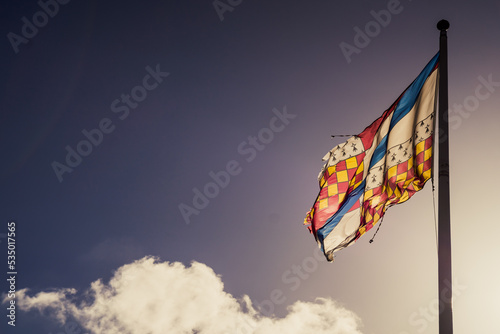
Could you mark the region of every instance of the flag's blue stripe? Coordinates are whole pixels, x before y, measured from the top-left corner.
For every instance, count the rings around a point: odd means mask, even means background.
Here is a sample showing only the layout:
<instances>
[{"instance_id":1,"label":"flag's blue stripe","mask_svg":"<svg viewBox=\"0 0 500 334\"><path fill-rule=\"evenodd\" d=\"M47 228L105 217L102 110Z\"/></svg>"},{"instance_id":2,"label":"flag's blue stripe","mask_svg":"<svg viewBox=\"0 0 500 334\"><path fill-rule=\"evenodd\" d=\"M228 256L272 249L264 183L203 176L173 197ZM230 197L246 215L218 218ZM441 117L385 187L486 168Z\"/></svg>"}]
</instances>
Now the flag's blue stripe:
<instances>
[{"instance_id":1,"label":"flag's blue stripe","mask_svg":"<svg viewBox=\"0 0 500 334\"><path fill-rule=\"evenodd\" d=\"M369 170L379 161L385 156L387 149L387 140L388 136L386 135L385 135L375 150L372 156L368 170Z\"/></svg>"},{"instance_id":2,"label":"flag's blue stripe","mask_svg":"<svg viewBox=\"0 0 500 334\"><path fill-rule=\"evenodd\" d=\"M399 102L393 113L388 133L389 133L400 120L410 112L414 105L418 97L425 82L431 73L439 59L439 51L422 71L419 75L405 92ZM387 138L388 134L386 134L375 150L370 162L369 170L385 156L387 149Z\"/></svg>"},{"instance_id":3,"label":"flag's blue stripe","mask_svg":"<svg viewBox=\"0 0 500 334\"><path fill-rule=\"evenodd\" d=\"M317 235L322 245L323 245L323 241L326 236L330 234L330 233L338 224L344 216L352 207L358 201L360 196L364 193L365 185L365 180L363 180L361 184L349 194L347 199L338 211L331 217L327 221L324 226L317 231Z\"/></svg>"}]
</instances>

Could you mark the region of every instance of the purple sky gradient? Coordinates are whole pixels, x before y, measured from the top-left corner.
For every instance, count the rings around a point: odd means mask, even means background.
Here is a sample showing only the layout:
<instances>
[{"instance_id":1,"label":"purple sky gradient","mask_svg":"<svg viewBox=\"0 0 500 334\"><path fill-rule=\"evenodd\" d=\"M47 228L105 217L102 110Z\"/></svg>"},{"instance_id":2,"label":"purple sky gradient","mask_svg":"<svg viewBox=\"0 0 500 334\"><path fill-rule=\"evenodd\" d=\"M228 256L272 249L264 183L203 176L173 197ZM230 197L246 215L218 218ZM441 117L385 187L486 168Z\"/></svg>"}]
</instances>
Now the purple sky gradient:
<instances>
[{"instance_id":1,"label":"purple sky gradient","mask_svg":"<svg viewBox=\"0 0 500 334\"><path fill-rule=\"evenodd\" d=\"M337 255L335 264L313 258L318 248L302 222L318 192L317 177L325 153L343 140L329 135L359 133L388 108L438 50L437 22L445 17L452 24L448 33L450 113L455 117L450 133L453 269L455 280L465 287L455 299L455 333L497 333L499 254L496 178L500 127L500 46L500 4L491 0L472 2L402 0L390 20L349 63L339 47L342 42L354 45L355 29L375 20L370 11L386 10L393 1L243 1L221 21L211 1L156 1L68 2L15 54L7 33L21 34L22 16L30 19L40 8L36 1L2 2L0 28L3 33L0 90L0 151L3 159L0 168L0 233L7 233L7 222L13 220L17 223L17 288L30 288L33 293L58 288L86 289L96 279L108 280L118 267L148 255L187 265L194 260L205 264L219 274L227 292L238 298L247 293L256 304L269 299L274 288L282 291L286 301L274 307L277 317L287 314L286 307L298 300L312 302L318 297L330 297L361 317L364 333L437 333L437 321L427 319L425 329L422 318L437 293L437 254L431 183L407 203L390 209L373 244L368 243L373 231ZM51 165L55 161L65 164L66 146L74 148L85 138L81 131L97 128L103 119L110 119L114 128L71 173L65 173L60 183ZM210 173L225 170L229 161L236 161L241 171L186 224L178 208L181 203L193 206L194 188L201 189L212 180ZM143 83L143 78L157 66L168 74L122 121L110 104ZM48 315L18 310L16 328L7 327L2 304L1 333L58 333L60 326ZM250 136L256 136L284 108L292 116L279 132L248 162L240 147L249 148ZM292 269L307 263L315 269L298 276ZM0 239L0 263L7 261L5 239ZM473 100L480 85L480 92L489 96ZM483 86L488 77L498 85ZM1 278L7 273L2 264ZM2 278L2 293L7 288Z\"/></svg>"}]
</instances>

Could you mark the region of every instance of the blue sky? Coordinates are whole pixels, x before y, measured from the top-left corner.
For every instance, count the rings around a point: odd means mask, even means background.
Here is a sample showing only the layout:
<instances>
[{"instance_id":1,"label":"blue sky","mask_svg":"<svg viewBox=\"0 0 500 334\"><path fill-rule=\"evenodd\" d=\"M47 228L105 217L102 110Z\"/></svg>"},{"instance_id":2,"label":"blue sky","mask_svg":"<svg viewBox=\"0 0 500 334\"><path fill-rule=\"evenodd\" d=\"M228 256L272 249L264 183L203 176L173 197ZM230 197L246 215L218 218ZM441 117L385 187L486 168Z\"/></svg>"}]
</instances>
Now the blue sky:
<instances>
[{"instance_id":1,"label":"blue sky","mask_svg":"<svg viewBox=\"0 0 500 334\"><path fill-rule=\"evenodd\" d=\"M314 239L301 224L318 191L317 178L324 154L343 140L331 134L357 134L384 112L439 49L437 23L443 17L450 21L449 46L450 156L453 254L455 333L498 332L496 316L500 294L496 278L498 257L495 173L500 157L496 146L500 127L500 80L498 36L500 31L500 5L493 0L468 3L441 1L219 1L185 1L56 2L44 1L52 6L44 11L37 1L2 2L0 29L3 33L0 91L0 148L3 159L0 169L0 243L2 262L7 262L7 223L16 221L16 289L20 290L15 329L2 317L4 333L69 333L71 325L83 332L108 333L95 323L103 308L80 306L92 283L99 280L116 294L95 290L97 300L111 300L103 309L120 321L108 325L135 333L191 330L210 333L211 321L227 328L262 328L262 333L297 330L296 319L303 319L304 333L438 333L434 301L437 295L437 253L431 184L405 204L390 209L373 244L368 243L373 231L339 254L333 265L319 257ZM119 309L121 305L137 306L150 328L124 323L135 316ZM176 328L162 315L173 311L199 322ZM147 277L149 286L139 298L131 293ZM234 310L233 319L210 313L208 309ZM206 191L211 195L195 204L197 193ZM375 28L363 42L356 35ZM76 306L63 320L61 309ZM183 215L179 206L193 209ZM7 291L6 279L2 279L2 291ZM153 305L159 314L146 310ZM251 310L261 314L258 322Z\"/></svg>"}]
</instances>

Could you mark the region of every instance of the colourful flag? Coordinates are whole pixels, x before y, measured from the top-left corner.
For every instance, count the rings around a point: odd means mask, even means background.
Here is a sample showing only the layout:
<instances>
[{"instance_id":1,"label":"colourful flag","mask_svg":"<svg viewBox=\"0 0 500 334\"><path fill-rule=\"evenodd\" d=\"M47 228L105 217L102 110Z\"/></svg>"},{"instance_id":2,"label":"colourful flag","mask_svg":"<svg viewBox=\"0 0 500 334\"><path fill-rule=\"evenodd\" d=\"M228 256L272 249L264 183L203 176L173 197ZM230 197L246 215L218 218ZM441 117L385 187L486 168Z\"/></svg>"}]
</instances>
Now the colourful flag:
<instances>
[{"instance_id":1,"label":"colourful flag","mask_svg":"<svg viewBox=\"0 0 500 334\"><path fill-rule=\"evenodd\" d=\"M437 86L439 57L438 52L414 81L386 111L360 134L333 148L322 159L326 162L318 176L320 191L313 206L306 216L305 222L329 261L333 261L333 253L352 244L362 235L369 230L382 218L388 207L404 202L423 187L425 183L431 176L435 102Z\"/></svg>"}]
</instances>

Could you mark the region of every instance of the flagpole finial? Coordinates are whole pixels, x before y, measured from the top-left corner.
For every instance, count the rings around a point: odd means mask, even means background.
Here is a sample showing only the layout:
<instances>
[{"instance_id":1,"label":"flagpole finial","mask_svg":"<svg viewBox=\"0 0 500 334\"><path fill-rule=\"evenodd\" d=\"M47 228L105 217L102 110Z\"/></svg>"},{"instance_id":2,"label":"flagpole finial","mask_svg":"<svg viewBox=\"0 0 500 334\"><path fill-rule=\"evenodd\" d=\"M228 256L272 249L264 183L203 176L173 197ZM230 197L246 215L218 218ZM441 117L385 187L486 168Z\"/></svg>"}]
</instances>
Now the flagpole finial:
<instances>
[{"instance_id":1,"label":"flagpole finial","mask_svg":"<svg viewBox=\"0 0 500 334\"><path fill-rule=\"evenodd\" d=\"M450 23L446 20L442 19L444 20L440 20L437 24L437 29L441 31L446 31L450 27Z\"/></svg>"}]
</instances>

